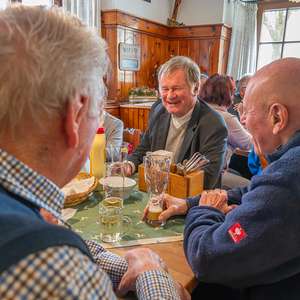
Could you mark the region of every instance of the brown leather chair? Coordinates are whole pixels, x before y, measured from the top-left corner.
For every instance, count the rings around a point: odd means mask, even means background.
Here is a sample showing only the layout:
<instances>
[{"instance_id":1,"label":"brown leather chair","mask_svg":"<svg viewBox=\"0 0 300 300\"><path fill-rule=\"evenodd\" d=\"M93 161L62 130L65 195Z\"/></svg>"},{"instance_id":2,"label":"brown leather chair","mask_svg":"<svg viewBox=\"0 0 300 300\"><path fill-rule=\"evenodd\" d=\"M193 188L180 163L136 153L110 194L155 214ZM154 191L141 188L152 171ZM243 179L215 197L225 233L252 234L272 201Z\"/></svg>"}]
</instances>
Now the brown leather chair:
<instances>
[{"instance_id":1,"label":"brown leather chair","mask_svg":"<svg viewBox=\"0 0 300 300\"><path fill-rule=\"evenodd\" d=\"M134 129L132 134L129 130L123 130L123 142L126 142L132 144L132 150L134 150L137 146L139 144L140 136L140 130L138 129Z\"/></svg>"}]
</instances>

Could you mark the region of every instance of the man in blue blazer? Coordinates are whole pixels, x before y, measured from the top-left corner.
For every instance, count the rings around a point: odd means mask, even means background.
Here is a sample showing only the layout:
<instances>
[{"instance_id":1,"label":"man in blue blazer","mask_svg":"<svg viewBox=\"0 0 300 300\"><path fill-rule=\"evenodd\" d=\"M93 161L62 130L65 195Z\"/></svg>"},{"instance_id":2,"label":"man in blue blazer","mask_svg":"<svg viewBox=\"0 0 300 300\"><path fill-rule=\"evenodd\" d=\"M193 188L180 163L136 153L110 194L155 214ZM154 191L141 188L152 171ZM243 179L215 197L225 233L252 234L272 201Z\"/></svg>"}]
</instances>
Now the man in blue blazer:
<instances>
[{"instance_id":1,"label":"man in blue blazer","mask_svg":"<svg viewBox=\"0 0 300 300\"><path fill-rule=\"evenodd\" d=\"M147 151L166 150L172 152L172 163L182 162L185 159L189 159L195 152L199 152L204 155L210 161L210 165L205 169L204 182L204 189L209 189L221 187L221 172L226 148L227 134L227 128L222 116L203 101L197 98L200 86L200 70L196 63L186 57L178 56L171 59L162 66L158 76L161 99L156 102L151 110L148 122L148 128L136 149L128 156L127 175L133 173L142 162L143 157Z\"/></svg>"}]
</instances>

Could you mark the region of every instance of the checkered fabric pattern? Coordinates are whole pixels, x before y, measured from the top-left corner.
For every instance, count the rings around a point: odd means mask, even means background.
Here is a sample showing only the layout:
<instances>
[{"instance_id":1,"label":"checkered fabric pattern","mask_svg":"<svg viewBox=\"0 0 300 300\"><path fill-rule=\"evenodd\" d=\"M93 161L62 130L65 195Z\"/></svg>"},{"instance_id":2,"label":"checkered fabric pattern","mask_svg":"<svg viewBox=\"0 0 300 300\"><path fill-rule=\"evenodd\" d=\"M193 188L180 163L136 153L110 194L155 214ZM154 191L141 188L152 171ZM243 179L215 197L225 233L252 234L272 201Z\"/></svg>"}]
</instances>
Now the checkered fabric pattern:
<instances>
[{"instance_id":1,"label":"checkered fabric pattern","mask_svg":"<svg viewBox=\"0 0 300 300\"><path fill-rule=\"evenodd\" d=\"M98 243L87 240L86 242L96 263L93 262L77 248L66 246L55 246L29 255L0 274L0 299L5 300L10 299L14 300L25 299L41 299L46 300L59 299L117 299L113 291L118 285L127 268L127 262L120 257L107 251ZM9 191L47 210L66 224L62 216L62 210L65 197L57 186L6 152L0 149L0 184ZM156 271L147 271L140 276L135 284L141 299L179 299L173 283L169 275Z\"/></svg>"}]
</instances>

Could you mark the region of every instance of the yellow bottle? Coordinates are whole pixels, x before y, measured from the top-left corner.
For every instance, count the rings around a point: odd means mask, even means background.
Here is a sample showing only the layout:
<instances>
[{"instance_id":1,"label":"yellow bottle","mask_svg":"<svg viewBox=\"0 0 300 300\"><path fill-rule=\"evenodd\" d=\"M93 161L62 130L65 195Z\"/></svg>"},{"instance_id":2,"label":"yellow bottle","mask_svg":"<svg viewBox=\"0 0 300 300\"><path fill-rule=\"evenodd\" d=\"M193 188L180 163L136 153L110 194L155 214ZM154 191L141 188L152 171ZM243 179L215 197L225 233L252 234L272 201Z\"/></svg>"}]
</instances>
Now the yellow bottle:
<instances>
[{"instance_id":1,"label":"yellow bottle","mask_svg":"<svg viewBox=\"0 0 300 300\"><path fill-rule=\"evenodd\" d=\"M103 166L105 162L105 151L106 141L105 137L104 128L103 127L99 127L92 146L90 158L90 173L95 176L98 180L102 178L103 176ZM102 186L98 183L97 187L94 189L97 191L102 190Z\"/></svg>"}]
</instances>

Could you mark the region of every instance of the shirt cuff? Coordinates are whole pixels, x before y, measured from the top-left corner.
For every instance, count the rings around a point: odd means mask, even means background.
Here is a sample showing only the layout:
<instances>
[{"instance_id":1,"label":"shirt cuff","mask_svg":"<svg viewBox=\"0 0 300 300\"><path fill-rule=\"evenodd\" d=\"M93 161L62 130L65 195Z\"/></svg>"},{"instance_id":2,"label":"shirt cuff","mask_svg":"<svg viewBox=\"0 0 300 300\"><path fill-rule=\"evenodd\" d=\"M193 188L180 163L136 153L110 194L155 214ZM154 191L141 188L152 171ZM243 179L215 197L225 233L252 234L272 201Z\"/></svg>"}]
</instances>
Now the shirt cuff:
<instances>
[{"instance_id":1,"label":"shirt cuff","mask_svg":"<svg viewBox=\"0 0 300 300\"><path fill-rule=\"evenodd\" d=\"M132 175L135 171L136 170L135 165L132 161L126 161L131 165L132 169L131 173Z\"/></svg>"},{"instance_id":2,"label":"shirt cuff","mask_svg":"<svg viewBox=\"0 0 300 300\"><path fill-rule=\"evenodd\" d=\"M155 299L168 300L172 299L181 300L173 280L166 272L155 270L150 270L152 271L147 271L143 273L137 278L136 283L136 288L138 299Z\"/></svg>"}]
</instances>

